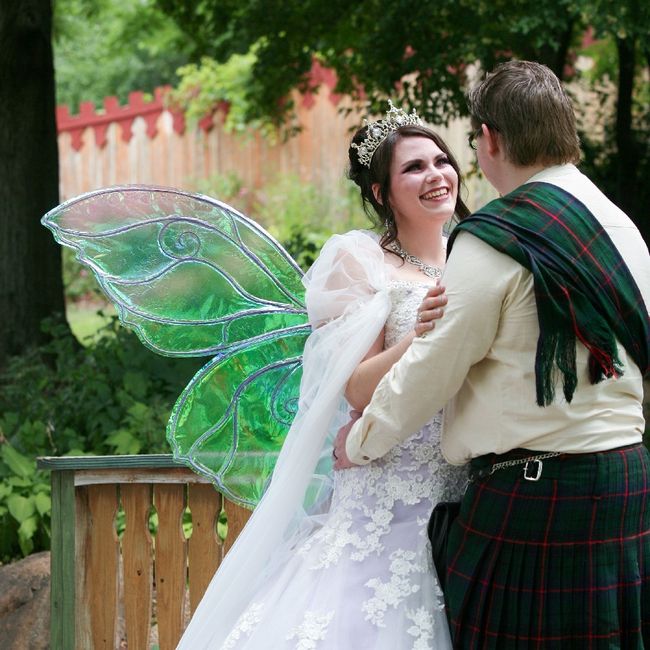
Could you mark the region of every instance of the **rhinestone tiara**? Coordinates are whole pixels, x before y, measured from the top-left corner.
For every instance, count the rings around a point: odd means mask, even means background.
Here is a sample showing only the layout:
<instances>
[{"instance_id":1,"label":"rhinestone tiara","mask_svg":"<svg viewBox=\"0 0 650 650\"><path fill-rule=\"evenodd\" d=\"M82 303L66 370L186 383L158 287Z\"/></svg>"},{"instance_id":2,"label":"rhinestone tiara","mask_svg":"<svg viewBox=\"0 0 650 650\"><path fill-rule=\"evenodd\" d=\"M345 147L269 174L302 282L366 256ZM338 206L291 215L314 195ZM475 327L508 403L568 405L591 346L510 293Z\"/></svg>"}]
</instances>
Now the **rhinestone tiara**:
<instances>
[{"instance_id":1,"label":"rhinestone tiara","mask_svg":"<svg viewBox=\"0 0 650 650\"><path fill-rule=\"evenodd\" d=\"M415 125L424 126L423 122L417 114L415 109L409 114L400 108L396 108L390 99L388 101L389 109L386 113L384 118L375 122L370 122L364 119L364 125L368 127L366 136L360 144L353 143L351 147L357 149L357 155L360 163L369 168L371 163L372 158L376 150L388 135L399 128L408 125Z\"/></svg>"}]
</instances>

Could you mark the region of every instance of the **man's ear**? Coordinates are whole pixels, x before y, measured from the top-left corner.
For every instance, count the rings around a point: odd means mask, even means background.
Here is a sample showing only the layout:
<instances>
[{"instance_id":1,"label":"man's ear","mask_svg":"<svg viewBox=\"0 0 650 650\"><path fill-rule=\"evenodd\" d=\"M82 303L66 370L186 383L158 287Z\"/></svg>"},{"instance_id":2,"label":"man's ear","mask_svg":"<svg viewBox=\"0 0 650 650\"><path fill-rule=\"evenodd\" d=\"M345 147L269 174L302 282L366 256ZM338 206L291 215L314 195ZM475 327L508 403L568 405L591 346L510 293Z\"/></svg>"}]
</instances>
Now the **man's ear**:
<instances>
[{"instance_id":1,"label":"man's ear","mask_svg":"<svg viewBox=\"0 0 650 650\"><path fill-rule=\"evenodd\" d=\"M381 194L381 190L380 185L379 183L373 183L371 187L375 199L379 205L383 205Z\"/></svg>"},{"instance_id":2,"label":"man's ear","mask_svg":"<svg viewBox=\"0 0 650 650\"><path fill-rule=\"evenodd\" d=\"M482 124L481 127L482 132L482 136L485 140L487 147L487 151L491 156L495 156L500 150L498 135L498 132L494 129L490 129L486 124Z\"/></svg>"}]
</instances>

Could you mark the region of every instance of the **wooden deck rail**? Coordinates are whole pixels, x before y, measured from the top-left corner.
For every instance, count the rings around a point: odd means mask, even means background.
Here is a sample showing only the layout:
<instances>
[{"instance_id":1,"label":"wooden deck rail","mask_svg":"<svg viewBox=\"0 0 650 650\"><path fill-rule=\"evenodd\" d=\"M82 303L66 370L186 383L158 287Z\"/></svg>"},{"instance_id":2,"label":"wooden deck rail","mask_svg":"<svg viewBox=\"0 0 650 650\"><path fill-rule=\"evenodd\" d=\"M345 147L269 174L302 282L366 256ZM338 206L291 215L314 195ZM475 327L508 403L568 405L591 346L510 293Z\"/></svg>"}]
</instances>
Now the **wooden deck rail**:
<instances>
[{"instance_id":1,"label":"wooden deck rail","mask_svg":"<svg viewBox=\"0 0 650 650\"><path fill-rule=\"evenodd\" d=\"M162 650L174 650L190 613L194 611L219 563L251 513L221 496L207 480L178 464L168 455L38 458L38 468L51 470L52 496L51 567L51 647L55 650L91 650L124 648L122 641L125 636L128 650L145 650L157 646ZM223 510L227 518L227 534L224 541L217 534L217 521ZM187 540L183 528L183 515L187 508L191 512L192 532ZM150 524L152 509L157 513L157 529L151 535ZM124 619L124 630L117 630L120 616ZM116 522L118 517L121 523L119 536Z\"/></svg>"}]
</instances>

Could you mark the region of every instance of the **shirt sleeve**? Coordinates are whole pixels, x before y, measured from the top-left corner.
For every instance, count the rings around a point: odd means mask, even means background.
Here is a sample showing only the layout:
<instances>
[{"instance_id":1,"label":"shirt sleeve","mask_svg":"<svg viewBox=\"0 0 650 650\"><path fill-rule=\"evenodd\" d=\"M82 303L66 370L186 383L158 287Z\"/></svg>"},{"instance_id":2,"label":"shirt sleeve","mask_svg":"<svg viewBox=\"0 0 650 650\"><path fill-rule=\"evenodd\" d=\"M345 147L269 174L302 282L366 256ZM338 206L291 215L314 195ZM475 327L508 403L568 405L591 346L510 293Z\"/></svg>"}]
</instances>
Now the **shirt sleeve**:
<instances>
[{"instance_id":1,"label":"shirt sleeve","mask_svg":"<svg viewBox=\"0 0 650 650\"><path fill-rule=\"evenodd\" d=\"M362 416L352 428L346 442L346 451L351 462L365 464L382 456L424 426L459 390L471 366L487 356L497 333L502 309L513 272L518 265L470 233L463 232L458 235L447 263L442 283L446 288L448 303L443 318L436 322L435 329L414 340L411 346L380 382Z\"/></svg>"}]
</instances>

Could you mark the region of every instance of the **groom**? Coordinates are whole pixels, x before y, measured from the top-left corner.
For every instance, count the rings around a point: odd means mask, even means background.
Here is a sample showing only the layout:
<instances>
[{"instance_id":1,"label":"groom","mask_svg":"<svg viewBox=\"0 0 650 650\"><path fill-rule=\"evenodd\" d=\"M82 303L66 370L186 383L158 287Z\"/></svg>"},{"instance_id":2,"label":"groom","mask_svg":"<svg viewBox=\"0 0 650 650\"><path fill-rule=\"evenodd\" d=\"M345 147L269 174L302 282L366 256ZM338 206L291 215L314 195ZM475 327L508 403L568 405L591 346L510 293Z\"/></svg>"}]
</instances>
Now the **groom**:
<instances>
[{"instance_id":1,"label":"groom","mask_svg":"<svg viewBox=\"0 0 650 650\"><path fill-rule=\"evenodd\" d=\"M468 94L472 128L481 170L502 196L460 223L452 233L444 278L448 299L445 315L434 330L419 338L379 384L369 405L347 436L342 432L334 445L340 467L371 462L407 438L445 405L442 450L450 464L470 463L470 482L450 537L446 594L454 644L457 648L563 647L650 647L650 455L643 445L643 377L648 371L649 342L650 256L638 230L574 165L581 156L572 107L557 77L546 67L532 62L512 61L498 67Z\"/></svg>"}]
</instances>

